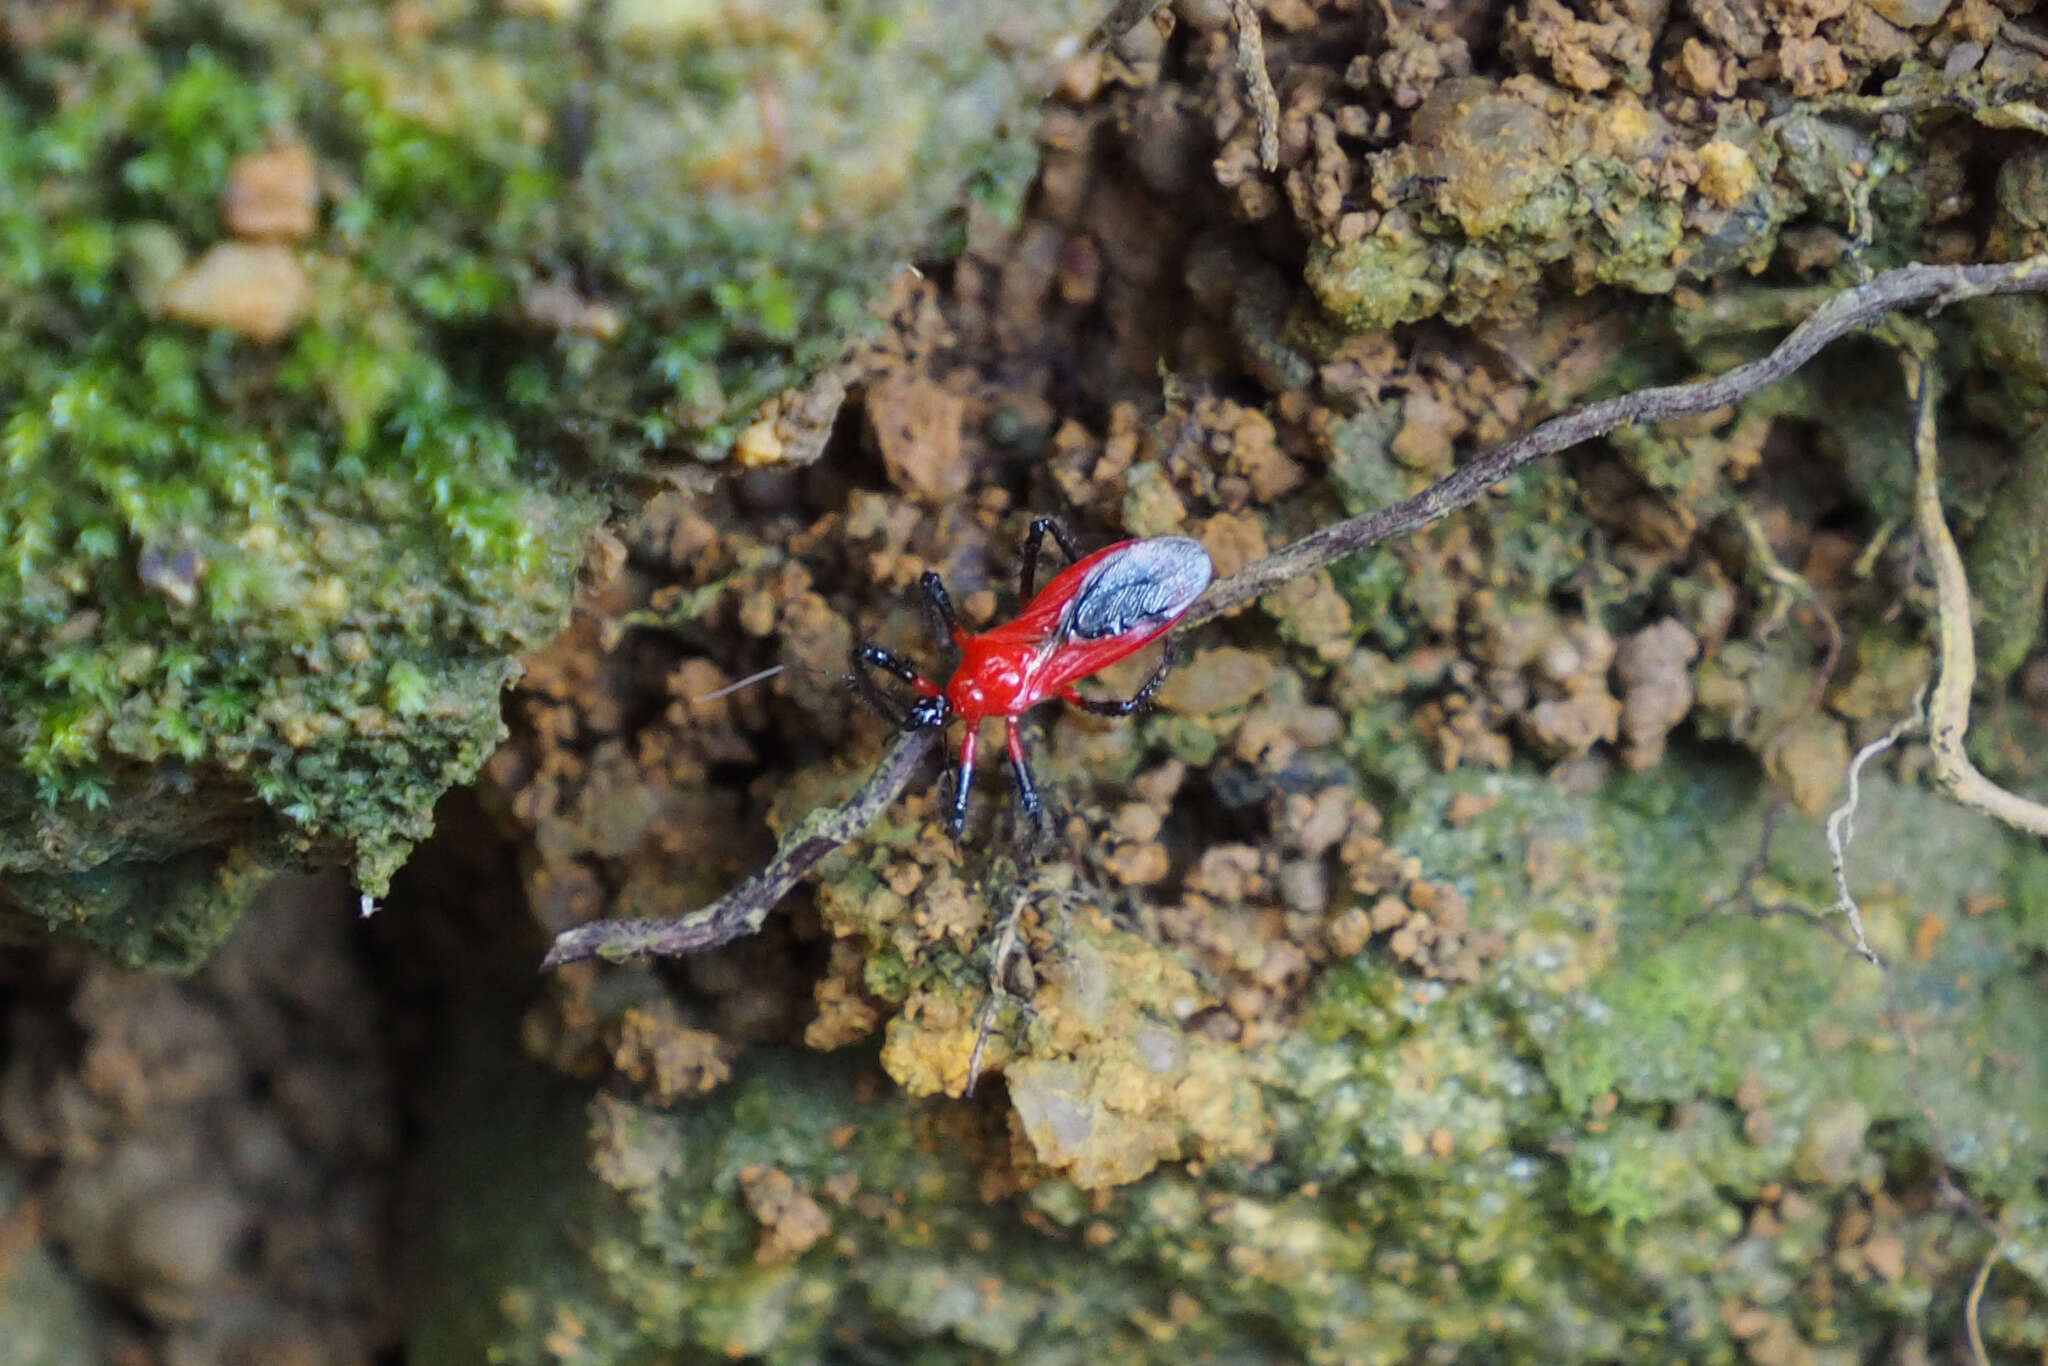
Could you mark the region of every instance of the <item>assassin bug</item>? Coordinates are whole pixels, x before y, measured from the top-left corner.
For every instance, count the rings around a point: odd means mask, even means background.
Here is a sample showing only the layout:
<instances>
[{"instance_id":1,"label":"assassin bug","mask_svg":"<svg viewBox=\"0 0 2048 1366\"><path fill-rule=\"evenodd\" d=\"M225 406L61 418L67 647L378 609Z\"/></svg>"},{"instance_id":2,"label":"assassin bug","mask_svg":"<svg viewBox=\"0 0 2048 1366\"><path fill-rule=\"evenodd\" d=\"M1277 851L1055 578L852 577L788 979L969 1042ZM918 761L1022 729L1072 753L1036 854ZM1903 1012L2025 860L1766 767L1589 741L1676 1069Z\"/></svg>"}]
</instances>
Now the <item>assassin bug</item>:
<instances>
[{"instance_id":1,"label":"assassin bug","mask_svg":"<svg viewBox=\"0 0 2048 1366\"><path fill-rule=\"evenodd\" d=\"M868 642L857 642L852 651L853 681L876 709L904 730L938 729L957 717L967 723L946 825L956 840L964 828L982 721L1000 716L1005 721L1007 752L1022 808L1035 827L1043 819L1043 809L1018 725L1023 712L1056 696L1099 715L1126 716L1148 705L1172 667L1169 652L1135 694L1127 699L1089 699L1079 694L1073 685L1163 636L1193 606L1214 577L1210 557L1196 540L1173 536L1124 541L1084 557L1054 518L1034 520L1023 550L1020 597L1025 605L1016 619L977 634L962 629L940 575L928 571L920 578L929 620L945 651L959 660L944 688L900 658ZM1039 592L1033 590L1043 541L1049 533L1071 563ZM919 696L901 708L877 686L867 669L882 670L911 687Z\"/></svg>"}]
</instances>

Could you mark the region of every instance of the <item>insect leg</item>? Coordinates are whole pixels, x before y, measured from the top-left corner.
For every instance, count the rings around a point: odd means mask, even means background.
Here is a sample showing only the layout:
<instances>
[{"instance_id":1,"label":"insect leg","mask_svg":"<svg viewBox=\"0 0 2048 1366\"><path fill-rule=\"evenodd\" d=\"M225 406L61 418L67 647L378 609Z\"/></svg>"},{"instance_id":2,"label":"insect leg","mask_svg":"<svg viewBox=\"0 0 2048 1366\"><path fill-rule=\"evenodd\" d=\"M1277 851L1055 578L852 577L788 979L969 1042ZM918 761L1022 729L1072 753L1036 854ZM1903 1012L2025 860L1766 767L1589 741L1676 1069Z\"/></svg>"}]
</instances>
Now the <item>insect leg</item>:
<instances>
[{"instance_id":1,"label":"insect leg","mask_svg":"<svg viewBox=\"0 0 2048 1366\"><path fill-rule=\"evenodd\" d=\"M877 686L868 672L870 668L883 670L927 695L937 690L911 666L896 656L866 641L855 643L850 656L851 678L857 690L867 702L899 729L907 724L908 713Z\"/></svg>"},{"instance_id":2,"label":"insect leg","mask_svg":"<svg viewBox=\"0 0 2048 1366\"><path fill-rule=\"evenodd\" d=\"M1033 830L1042 827L1044 820L1044 808L1027 760L1018 716L1007 716L1006 721L1006 747L1017 789L1020 805Z\"/></svg>"},{"instance_id":3,"label":"insect leg","mask_svg":"<svg viewBox=\"0 0 2048 1366\"><path fill-rule=\"evenodd\" d=\"M962 632L953 604L940 576L936 572L926 571L920 581L924 596L927 621L942 650L948 653L956 653Z\"/></svg>"},{"instance_id":4,"label":"insect leg","mask_svg":"<svg viewBox=\"0 0 2048 1366\"><path fill-rule=\"evenodd\" d=\"M963 833L978 747L979 726L970 722L962 739L959 765L946 823L949 834L957 841Z\"/></svg>"},{"instance_id":5,"label":"insect leg","mask_svg":"<svg viewBox=\"0 0 2048 1366\"><path fill-rule=\"evenodd\" d=\"M1148 679L1132 697L1125 699L1092 699L1082 696L1070 684L1061 694L1065 699L1093 714L1108 716L1128 716L1149 706L1176 662L1174 651L1169 647L1163 654Z\"/></svg>"},{"instance_id":6,"label":"insect leg","mask_svg":"<svg viewBox=\"0 0 2048 1366\"><path fill-rule=\"evenodd\" d=\"M1034 595L1037 566L1044 538L1049 532L1058 544L1070 563L1077 562L1081 557L1070 535L1057 519L1043 516L1032 523L1024 547L1020 586L1020 602L1028 603Z\"/></svg>"}]
</instances>

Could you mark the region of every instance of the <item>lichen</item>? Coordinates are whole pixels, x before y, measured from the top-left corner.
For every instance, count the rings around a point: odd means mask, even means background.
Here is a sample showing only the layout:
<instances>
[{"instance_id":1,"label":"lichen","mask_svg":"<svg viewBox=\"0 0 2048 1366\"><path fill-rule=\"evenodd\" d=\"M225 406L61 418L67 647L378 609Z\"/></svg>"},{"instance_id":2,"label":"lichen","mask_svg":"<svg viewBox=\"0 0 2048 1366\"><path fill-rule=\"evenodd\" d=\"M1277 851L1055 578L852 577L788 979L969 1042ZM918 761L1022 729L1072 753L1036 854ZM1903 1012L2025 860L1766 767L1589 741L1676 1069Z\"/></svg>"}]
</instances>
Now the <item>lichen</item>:
<instances>
[{"instance_id":1,"label":"lichen","mask_svg":"<svg viewBox=\"0 0 2048 1366\"><path fill-rule=\"evenodd\" d=\"M1387 835L1461 890L1502 950L1473 982L1417 978L1372 946L1334 962L1309 993L1295 1029L1246 1053L1273 1121L1273 1161L1172 1164L1112 1194L1023 1166L991 1113L872 1084L868 1053L838 1063L757 1053L709 1100L669 1114L611 1099L596 1102L596 1170L609 1192L584 1224L590 1265L605 1275L607 1302L550 1298L525 1278L504 1283L523 1314L486 1339L510 1361L540 1360L547 1335L572 1322L582 1360L622 1361L693 1349L808 1361L844 1335L890 1340L935 1360L1182 1360L1275 1345L1297 1360L1401 1362L1430 1343L1493 1360L1731 1359L1762 1313L1792 1340L1869 1350L1948 1311L1982 1247L1930 1239L1948 1214L1885 1194L1916 1143L1931 1144L1975 1193L2037 1221L2048 1054L2032 967L2003 953L2020 907L1972 913L2042 861L1988 821L1889 783L1867 791L1858 872L1876 942L1894 964L1897 1017L1882 977L1816 922L1833 893L1817 824L1781 823L1759 892L1794 910L1731 902L1765 805L1743 767L1686 753L1596 796L1569 796L1527 775L1441 778L1418 791ZM1085 1122L1096 1061L1012 1065L1010 1095L1025 1137ZM1071 1002L1105 931L1077 927L1075 981L1042 990L1036 1034L1073 1035ZM1139 1113L1103 1114L1148 1166L1173 1144ZM800 1198L816 1203L801 1249L777 1240L781 1210ZM2018 1343L2048 1324L2013 1307L1996 1330ZM1143 1111L1145 1084L1126 1072L1109 1109ZM971 1193L1023 1181L1020 1201L987 1205ZM1918 1054L1901 1047L1898 1019L1911 1019ZM1186 1051L1191 1038L1168 1030L1160 1047ZM1930 941L1923 916L1949 927Z\"/></svg>"}]
</instances>

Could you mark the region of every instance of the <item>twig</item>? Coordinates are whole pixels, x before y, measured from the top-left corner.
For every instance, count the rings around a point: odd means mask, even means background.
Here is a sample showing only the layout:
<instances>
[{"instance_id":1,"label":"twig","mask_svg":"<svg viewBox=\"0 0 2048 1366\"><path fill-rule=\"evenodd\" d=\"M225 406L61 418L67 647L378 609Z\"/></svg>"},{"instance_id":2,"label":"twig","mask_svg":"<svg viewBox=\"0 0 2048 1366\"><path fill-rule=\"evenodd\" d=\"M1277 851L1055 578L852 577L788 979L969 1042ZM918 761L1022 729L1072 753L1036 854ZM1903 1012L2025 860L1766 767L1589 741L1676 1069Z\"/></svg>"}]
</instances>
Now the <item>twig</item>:
<instances>
[{"instance_id":1,"label":"twig","mask_svg":"<svg viewBox=\"0 0 2048 1366\"><path fill-rule=\"evenodd\" d=\"M1821 918L1804 912L1802 908L1760 902L1756 889L1768 867L1777 832L1790 799L1781 794L1774 797L1761 818L1755 851L1733 890L1689 915L1680 925L1673 938L1674 942L1689 935L1702 924L1731 908L1745 908L1750 914L1761 917L1780 913L1817 922Z\"/></svg>"},{"instance_id":2,"label":"twig","mask_svg":"<svg viewBox=\"0 0 2048 1366\"><path fill-rule=\"evenodd\" d=\"M1784 565L1770 544L1768 536L1754 510L1739 497L1731 500L1732 515L1745 536L1758 571L1777 592L1764 594L1775 599L1758 631L1759 639L1768 639L1789 615L1794 603L1803 599L1818 604L1817 595L1807 580Z\"/></svg>"},{"instance_id":3,"label":"twig","mask_svg":"<svg viewBox=\"0 0 2048 1366\"><path fill-rule=\"evenodd\" d=\"M1018 927L1029 900L1021 875L1012 890L1009 905L999 924L990 962L988 981L988 996L978 1016L976 1038L969 1060L963 1096L972 1097L981 1076L986 1047L1001 1005L1012 997L1005 983L1005 968L1018 946Z\"/></svg>"},{"instance_id":4,"label":"twig","mask_svg":"<svg viewBox=\"0 0 2048 1366\"><path fill-rule=\"evenodd\" d=\"M1991 783L1975 766L1965 749L1971 695L1977 675L1969 588L1960 554L1945 522L1940 499L1935 411L1939 387L1928 359L1910 350L1902 352L1909 390L1916 407L1914 447L1916 462L1914 503L1916 527L1930 557L1936 585L1939 645L1938 670L1928 708L1928 735L1937 785L1960 803L1986 813L2024 832L2048 838L2048 808Z\"/></svg>"},{"instance_id":5,"label":"twig","mask_svg":"<svg viewBox=\"0 0 2048 1366\"><path fill-rule=\"evenodd\" d=\"M1882 961L1867 939L1862 912L1849 887L1847 867L1848 846L1854 839L1854 820L1860 801L1860 773L1867 762L1891 747L1921 723L1921 709L1917 698L1911 715L1901 720L1882 736L1861 748L1848 766L1846 778L1847 793L1844 802L1829 815L1825 827L1837 892L1834 908L1847 921L1853 933L1857 950L1870 962L1882 967Z\"/></svg>"},{"instance_id":6,"label":"twig","mask_svg":"<svg viewBox=\"0 0 2048 1366\"><path fill-rule=\"evenodd\" d=\"M780 844L767 865L714 902L684 916L660 920L600 920L577 926L558 935L542 963L542 971L590 958L618 961L644 956L675 956L702 951L757 932L775 903L806 873L839 846L854 839L892 805L938 739L936 730L900 731L867 783L844 805L810 813Z\"/></svg>"},{"instance_id":7,"label":"twig","mask_svg":"<svg viewBox=\"0 0 2048 1366\"><path fill-rule=\"evenodd\" d=\"M1939 308L1963 300L1998 294L2048 291L2048 255L2006 264L1949 266L1915 265L1886 272L1832 297L1767 355L1711 379L1637 391L1593 403L1550 420L1513 439L1410 498L1324 528L1216 584L1180 624L1180 631L1201 625L1289 581L1390 538L1417 530L1477 500L1488 488L1536 460L1629 425L1696 415L1739 401L1794 373L1831 341L1898 310L1925 303Z\"/></svg>"},{"instance_id":8,"label":"twig","mask_svg":"<svg viewBox=\"0 0 2048 1366\"><path fill-rule=\"evenodd\" d=\"M1832 297L1767 355L1712 379L1644 390L1599 401L1559 416L1496 448L1411 498L1326 527L1216 583L1176 629L1191 630L1298 577L1393 537L1419 529L1477 500L1489 487L1537 460L1625 426L1703 413L1743 399L1796 371L1829 342L1898 310L1922 304L1938 306L1996 294L2048 291L2048 255L2007 264L1902 267ZM618 958L695 952L756 931L777 899L836 846L857 837L897 798L935 741L931 731L899 736L867 784L845 806L814 813L783 841L766 867L712 904L679 918L656 921L597 921L563 932L543 962L543 969L594 957Z\"/></svg>"},{"instance_id":9,"label":"twig","mask_svg":"<svg viewBox=\"0 0 2048 1366\"><path fill-rule=\"evenodd\" d=\"M1965 1305L1965 1326L1974 1361L1980 1366L1989 1366L1989 1359L1983 1343L1980 1322L1981 1301L1987 1286L1990 1273L2004 1251L2005 1241L2001 1235L1987 1254L1973 1280Z\"/></svg>"},{"instance_id":10,"label":"twig","mask_svg":"<svg viewBox=\"0 0 2048 1366\"><path fill-rule=\"evenodd\" d=\"M1236 63L1246 83L1248 98L1254 110L1258 126L1260 164L1268 173L1277 170L1279 165L1279 102L1266 64L1261 23L1253 0L1229 0L1233 23L1236 31Z\"/></svg>"},{"instance_id":11,"label":"twig","mask_svg":"<svg viewBox=\"0 0 2048 1366\"><path fill-rule=\"evenodd\" d=\"M1789 798L1779 794L1765 811L1760 826L1756 850L1732 892L1686 917L1672 937L1673 943L1689 935L1700 925L1731 908L1739 908L1758 919L1780 917L1798 920L1822 932L1848 952L1856 952L1856 945L1832 920L1803 906L1787 902L1766 902L1759 897L1756 889L1768 867L1777 829L1789 804Z\"/></svg>"},{"instance_id":12,"label":"twig","mask_svg":"<svg viewBox=\"0 0 2048 1366\"><path fill-rule=\"evenodd\" d=\"M1772 548L1759 519L1742 499L1732 499L1733 514L1747 539L1761 575L1778 590L1775 601L1757 629L1757 639L1766 640L1785 622L1795 602L1805 601L1824 638L1824 651L1804 708L1790 716L1764 746L1766 750L1789 732L1805 715L1819 707L1838 667L1846 641L1838 621L1806 578L1785 566Z\"/></svg>"}]
</instances>

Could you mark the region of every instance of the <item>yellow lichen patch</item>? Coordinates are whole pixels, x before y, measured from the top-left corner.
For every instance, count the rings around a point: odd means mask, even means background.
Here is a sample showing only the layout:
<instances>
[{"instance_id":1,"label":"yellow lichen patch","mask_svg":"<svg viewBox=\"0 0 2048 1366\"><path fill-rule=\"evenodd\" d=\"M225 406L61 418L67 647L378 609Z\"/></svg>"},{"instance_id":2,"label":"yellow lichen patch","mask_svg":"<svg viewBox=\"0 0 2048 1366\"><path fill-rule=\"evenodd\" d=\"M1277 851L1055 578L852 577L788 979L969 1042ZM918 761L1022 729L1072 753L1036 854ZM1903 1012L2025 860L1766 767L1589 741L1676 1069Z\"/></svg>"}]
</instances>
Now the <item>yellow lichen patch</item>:
<instances>
[{"instance_id":1,"label":"yellow lichen patch","mask_svg":"<svg viewBox=\"0 0 2048 1366\"><path fill-rule=\"evenodd\" d=\"M924 894L916 900L912 922L927 941L949 940L956 946L963 949L971 947L986 924L987 908L979 899L970 895L967 885L949 870L939 870L925 883Z\"/></svg>"},{"instance_id":2,"label":"yellow lichen patch","mask_svg":"<svg viewBox=\"0 0 2048 1366\"><path fill-rule=\"evenodd\" d=\"M735 438L732 450L733 463L744 469L767 468L786 463L787 449L777 430L776 423L771 420L763 420L748 424Z\"/></svg>"},{"instance_id":3,"label":"yellow lichen patch","mask_svg":"<svg viewBox=\"0 0 2048 1366\"><path fill-rule=\"evenodd\" d=\"M1663 120L1634 96L1624 94L1600 112L1594 126L1594 146L1597 151L1628 158L1649 154L1658 141L1668 138L1669 130Z\"/></svg>"},{"instance_id":4,"label":"yellow lichen patch","mask_svg":"<svg viewBox=\"0 0 2048 1366\"><path fill-rule=\"evenodd\" d=\"M862 957L855 944L842 940L832 944L829 971L814 984L813 993L817 1014L805 1030L804 1039L807 1046L822 1050L835 1049L865 1038L873 1032L881 1019L877 1007L861 990Z\"/></svg>"},{"instance_id":5,"label":"yellow lichen patch","mask_svg":"<svg viewBox=\"0 0 2048 1366\"><path fill-rule=\"evenodd\" d=\"M684 1026L671 1003L663 1001L625 1011L612 1052L613 1066L643 1089L656 1104L666 1105L686 1096L702 1094L724 1082L731 1074L730 1047L716 1035Z\"/></svg>"},{"instance_id":6,"label":"yellow lichen patch","mask_svg":"<svg viewBox=\"0 0 2048 1366\"><path fill-rule=\"evenodd\" d=\"M1012 1101L1036 1162L1088 1186L1122 1184L1172 1156L1265 1158L1270 1124L1247 1063L1235 1048L1183 1028L1180 1022L1212 1003L1180 958L1118 928L1092 906L1079 912L1061 935L1063 954L1044 968L1025 1058L1006 1067Z\"/></svg>"},{"instance_id":7,"label":"yellow lichen patch","mask_svg":"<svg viewBox=\"0 0 2048 1366\"><path fill-rule=\"evenodd\" d=\"M1159 1163L1182 1155L1174 1125L1148 1115L1113 1112L1108 1102L1109 1091L1084 1063L1032 1060L1011 1065L1009 1077L1016 1122L1038 1161L1084 1187L1097 1188L1127 1184L1147 1174Z\"/></svg>"},{"instance_id":8,"label":"yellow lichen patch","mask_svg":"<svg viewBox=\"0 0 2048 1366\"><path fill-rule=\"evenodd\" d=\"M1185 1029L1183 1022L1215 1004L1178 955L1118 928L1097 906L1081 906L1050 932L1058 951L1043 959L1027 1013L987 1037L981 1062L983 1074L1006 1077L1021 1170L1058 1173L1088 1188L1126 1184L1176 1156L1265 1158L1270 1126L1244 1054L1226 1043ZM974 978L965 991L948 984L915 991L889 1025L881 1059L884 1069L911 1094L962 1094L982 1025L983 983Z\"/></svg>"},{"instance_id":9,"label":"yellow lichen patch","mask_svg":"<svg viewBox=\"0 0 2048 1366\"><path fill-rule=\"evenodd\" d=\"M1726 139L1714 139L1697 149L1700 171L1696 188L1719 206L1730 209L1750 195L1758 184L1758 175L1754 162L1743 148Z\"/></svg>"},{"instance_id":10,"label":"yellow lichen patch","mask_svg":"<svg viewBox=\"0 0 2048 1366\"><path fill-rule=\"evenodd\" d=\"M922 1096L940 1094L959 1096L965 1091L977 1034L978 1006L961 996L932 992L913 996L889 1022L881 1057L882 1068L910 1094ZM987 1063L993 1071L1002 1057L993 1040Z\"/></svg>"}]
</instances>

